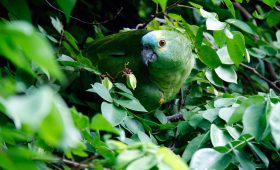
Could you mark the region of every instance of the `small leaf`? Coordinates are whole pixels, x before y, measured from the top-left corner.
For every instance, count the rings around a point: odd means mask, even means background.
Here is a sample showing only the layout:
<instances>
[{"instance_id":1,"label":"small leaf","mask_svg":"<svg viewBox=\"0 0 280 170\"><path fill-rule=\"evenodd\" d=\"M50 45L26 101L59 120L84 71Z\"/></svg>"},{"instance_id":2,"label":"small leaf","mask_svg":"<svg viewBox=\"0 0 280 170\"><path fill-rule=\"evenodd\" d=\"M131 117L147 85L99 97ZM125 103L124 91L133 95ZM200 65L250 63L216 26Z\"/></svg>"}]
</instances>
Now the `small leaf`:
<instances>
[{"instance_id":1,"label":"small leaf","mask_svg":"<svg viewBox=\"0 0 280 170\"><path fill-rule=\"evenodd\" d=\"M242 120L243 116L243 115L245 111L249 106L254 105L259 103L264 102L264 97L260 96L251 96L251 97L241 103L239 107L236 108L234 112L230 118L228 122L228 124L232 124L238 122L238 121Z\"/></svg>"},{"instance_id":2,"label":"small leaf","mask_svg":"<svg viewBox=\"0 0 280 170\"><path fill-rule=\"evenodd\" d=\"M164 147L160 147L157 151L157 153L156 153L158 157L164 156L163 157L163 159L164 163L165 163L174 170L186 170L190 169L188 167L181 158L181 157L172 152L169 148Z\"/></svg>"},{"instance_id":3,"label":"small leaf","mask_svg":"<svg viewBox=\"0 0 280 170\"><path fill-rule=\"evenodd\" d=\"M219 113L219 117L228 123L228 122L232 115L235 110L236 109L231 107L229 108L222 108L220 109L218 115Z\"/></svg>"},{"instance_id":4,"label":"small leaf","mask_svg":"<svg viewBox=\"0 0 280 170\"><path fill-rule=\"evenodd\" d=\"M233 17L235 18L235 12L234 7L231 1L229 0L223 0L227 7L230 11Z\"/></svg>"},{"instance_id":5,"label":"small leaf","mask_svg":"<svg viewBox=\"0 0 280 170\"><path fill-rule=\"evenodd\" d=\"M237 75L234 69L230 66L223 65L215 69L216 74L223 80L230 83L237 83Z\"/></svg>"},{"instance_id":6,"label":"small leaf","mask_svg":"<svg viewBox=\"0 0 280 170\"><path fill-rule=\"evenodd\" d=\"M109 78L107 77L106 77L102 80L102 84L106 89L110 90L113 86L113 85Z\"/></svg>"},{"instance_id":7,"label":"small leaf","mask_svg":"<svg viewBox=\"0 0 280 170\"><path fill-rule=\"evenodd\" d=\"M137 82L136 78L134 74L130 73L129 76L128 74L126 78L127 86L133 90L135 90L136 86L137 86Z\"/></svg>"},{"instance_id":8,"label":"small leaf","mask_svg":"<svg viewBox=\"0 0 280 170\"><path fill-rule=\"evenodd\" d=\"M204 118L208 120L208 121L212 123L217 117L218 115L219 109L215 108L213 109L208 109L202 112L203 119Z\"/></svg>"},{"instance_id":9,"label":"small leaf","mask_svg":"<svg viewBox=\"0 0 280 170\"><path fill-rule=\"evenodd\" d=\"M117 107L110 103L104 102L101 105L101 111L103 116L114 126L116 126L123 122L123 121L126 117L127 115L126 111Z\"/></svg>"},{"instance_id":10,"label":"small leaf","mask_svg":"<svg viewBox=\"0 0 280 170\"><path fill-rule=\"evenodd\" d=\"M203 148L205 149L201 149L196 152L195 153L192 158L190 164L190 169L202 169L200 170L209 169L226 169L226 168L230 163L232 159L231 155L227 154L223 154L218 152L211 148Z\"/></svg>"},{"instance_id":11,"label":"small leaf","mask_svg":"<svg viewBox=\"0 0 280 170\"><path fill-rule=\"evenodd\" d=\"M224 131L220 129L214 124L212 124L210 130L210 136L212 144L214 147L219 146L223 146L229 143L230 142L230 138L228 134Z\"/></svg>"},{"instance_id":12,"label":"small leaf","mask_svg":"<svg viewBox=\"0 0 280 170\"><path fill-rule=\"evenodd\" d=\"M156 3L159 4L163 12L164 11L165 11L167 3L168 0L152 0Z\"/></svg>"},{"instance_id":13,"label":"small leaf","mask_svg":"<svg viewBox=\"0 0 280 170\"><path fill-rule=\"evenodd\" d=\"M117 134L119 134L119 131L112 126L101 114L96 114L98 115L95 115L92 119L90 127L93 130L98 130L110 132Z\"/></svg>"},{"instance_id":14,"label":"small leaf","mask_svg":"<svg viewBox=\"0 0 280 170\"><path fill-rule=\"evenodd\" d=\"M231 65L234 64L231 58L230 57L226 46L223 47L217 50L217 53L220 59L223 64Z\"/></svg>"},{"instance_id":15,"label":"small leaf","mask_svg":"<svg viewBox=\"0 0 280 170\"><path fill-rule=\"evenodd\" d=\"M208 46L204 45L202 45L199 50L198 52L199 56L199 59L205 64L209 67L214 69L220 66L221 64L221 62L215 50Z\"/></svg>"},{"instance_id":16,"label":"small leaf","mask_svg":"<svg viewBox=\"0 0 280 170\"><path fill-rule=\"evenodd\" d=\"M235 26L248 33L254 35L255 33L250 26L246 23L240 20L236 19L228 19L225 21Z\"/></svg>"},{"instance_id":17,"label":"small leaf","mask_svg":"<svg viewBox=\"0 0 280 170\"><path fill-rule=\"evenodd\" d=\"M56 0L56 1L59 6L63 11L66 17L67 22L69 22L70 17L71 13L71 12L73 9L75 5L77 0Z\"/></svg>"},{"instance_id":18,"label":"small leaf","mask_svg":"<svg viewBox=\"0 0 280 170\"><path fill-rule=\"evenodd\" d=\"M271 132L277 148L279 149L280 147L280 113L279 115L280 111L280 103L279 103L274 106L273 107L270 113L269 121L271 128Z\"/></svg>"},{"instance_id":19,"label":"small leaf","mask_svg":"<svg viewBox=\"0 0 280 170\"><path fill-rule=\"evenodd\" d=\"M146 170L150 169L157 164L157 160L155 156L153 155L148 155L136 160L129 164L126 168L126 170Z\"/></svg>"},{"instance_id":20,"label":"small leaf","mask_svg":"<svg viewBox=\"0 0 280 170\"><path fill-rule=\"evenodd\" d=\"M111 96L108 90L109 89L106 89L101 83L97 83L97 81L94 85L92 85L91 84L92 88L87 90L87 91L97 93L100 97L109 102L112 102L113 101Z\"/></svg>"},{"instance_id":21,"label":"small leaf","mask_svg":"<svg viewBox=\"0 0 280 170\"><path fill-rule=\"evenodd\" d=\"M133 97L133 99L131 100L114 100L116 103L122 106L131 110L142 112L147 112L147 111L141 104L138 99L137 99Z\"/></svg>"},{"instance_id":22,"label":"small leaf","mask_svg":"<svg viewBox=\"0 0 280 170\"><path fill-rule=\"evenodd\" d=\"M54 28L56 29L59 34L61 34L62 33L64 29L63 30L63 26L60 20L56 17L57 18L49 17L51 18L51 22Z\"/></svg>"},{"instance_id":23,"label":"small leaf","mask_svg":"<svg viewBox=\"0 0 280 170\"><path fill-rule=\"evenodd\" d=\"M227 25L223 22L221 22L215 18L209 18L206 20L206 24L207 30L223 30L226 26Z\"/></svg>"},{"instance_id":24,"label":"small leaf","mask_svg":"<svg viewBox=\"0 0 280 170\"><path fill-rule=\"evenodd\" d=\"M230 57L234 63L234 64L238 65L242 62L243 58L244 54L245 56L246 51L244 38L242 34L238 32L234 32L233 35L233 39L227 38L227 49Z\"/></svg>"},{"instance_id":25,"label":"small leaf","mask_svg":"<svg viewBox=\"0 0 280 170\"><path fill-rule=\"evenodd\" d=\"M199 9L201 15L205 18L214 18L218 15L215 13L211 13L206 11L202 8L200 8L200 11Z\"/></svg>"},{"instance_id":26,"label":"small leaf","mask_svg":"<svg viewBox=\"0 0 280 170\"><path fill-rule=\"evenodd\" d=\"M217 75L214 70L207 69L205 73L206 78L213 84L219 87L222 87L223 86L223 82Z\"/></svg>"},{"instance_id":27,"label":"small leaf","mask_svg":"<svg viewBox=\"0 0 280 170\"><path fill-rule=\"evenodd\" d=\"M182 157L187 163L190 159L191 160L192 157L195 152L196 151L200 149L209 139L209 133L204 133L206 134L202 134L197 136L190 141L185 149L183 153Z\"/></svg>"},{"instance_id":28,"label":"small leaf","mask_svg":"<svg viewBox=\"0 0 280 170\"><path fill-rule=\"evenodd\" d=\"M264 3L271 7L272 9L274 7L277 1L278 0L263 0L263 4Z\"/></svg>"},{"instance_id":29,"label":"small leaf","mask_svg":"<svg viewBox=\"0 0 280 170\"><path fill-rule=\"evenodd\" d=\"M248 133L255 137L257 141L260 141L262 138L262 136L266 126L266 122L264 121L266 113L265 112L265 108L266 104L264 103L259 103L261 104L257 104L253 105L246 109L246 110L243 116L243 119L244 133Z\"/></svg>"},{"instance_id":30,"label":"small leaf","mask_svg":"<svg viewBox=\"0 0 280 170\"><path fill-rule=\"evenodd\" d=\"M124 119L124 123L125 125L131 132L135 134L139 132L140 131L144 132L144 128L142 124L137 120L129 117L127 117Z\"/></svg>"}]
</instances>

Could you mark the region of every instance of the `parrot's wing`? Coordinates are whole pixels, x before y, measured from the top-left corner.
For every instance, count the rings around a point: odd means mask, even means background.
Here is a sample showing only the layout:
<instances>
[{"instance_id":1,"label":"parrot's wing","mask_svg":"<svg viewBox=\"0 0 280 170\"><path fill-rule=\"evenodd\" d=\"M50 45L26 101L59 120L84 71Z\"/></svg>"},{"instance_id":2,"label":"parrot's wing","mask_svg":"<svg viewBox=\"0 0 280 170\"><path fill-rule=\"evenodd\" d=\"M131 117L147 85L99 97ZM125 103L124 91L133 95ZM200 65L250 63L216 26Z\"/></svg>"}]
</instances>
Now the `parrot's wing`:
<instances>
[{"instance_id":1,"label":"parrot's wing","mask_svg":"<svg viewBox=\"0 0 280 170\"><path fill-rule=\"evenodd\" d=\"M143 69L141 68L144 66L141 57L141 38L149 31L145 30L135 30L131 31L122 32L108 36L99 40L94 41L85 51L87 57L91 60L93 64L97 66L99 70L103 73L107 73L112 77L120 76L122 71L126 67L132 70L133 73L137 76L139 76Z\"/></svg>"}]
</instances>

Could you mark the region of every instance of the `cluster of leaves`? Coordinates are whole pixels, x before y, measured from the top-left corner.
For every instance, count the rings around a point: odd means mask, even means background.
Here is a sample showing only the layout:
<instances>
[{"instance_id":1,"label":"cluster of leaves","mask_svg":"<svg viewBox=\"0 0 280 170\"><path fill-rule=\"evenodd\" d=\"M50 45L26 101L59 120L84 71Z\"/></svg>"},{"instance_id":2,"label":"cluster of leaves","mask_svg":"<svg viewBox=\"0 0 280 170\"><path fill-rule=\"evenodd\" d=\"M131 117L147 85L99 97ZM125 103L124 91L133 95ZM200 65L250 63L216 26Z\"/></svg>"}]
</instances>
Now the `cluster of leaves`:
<instances>
[{"instance_id":1,"label":"cluster of leaves","mask_svg":"<svg viewBox=\"0 0 280 170\"><path fill-rule=\"evenodd\" d=\"M280 108L279 85L280 33L277 27L280 13L276 0L268 0L255 4L250 2L223 0L202 1L196 0L189 2L180 1L154 0L160 7L162 11L156 11L151 22L143 24L150 30L174 30L186 35L193 43L193 50L196 55L196 65L182 89L183 93L170 104L165 105L152 114L148 114L143 106L133 95L133 90L137 85L133 74L128 75L127 86L119 82L112 83L108 77L100 81L100 73L84 55L82 49L95 40L87 35L83 41L78 41L76 29L66 29L69 24L71 13L76 4L76 0L56 0L56 4L65 14L66 22L62 24L63 15L50 17L48 23L40 26L32 21L30 6L25 0L16 0L17 6L6 0L0 2L8 13L6 18L2 18L0 25L0 114L0 167L4 169L69 169L76 168L101 169L105 168L120 169L187 169L186 163L192 169L233 169L237 167L242 169L275 168L279 164L280 132ZM102 38L107 29L101 25L94 26L95 38ZM142 0L139 4L139 14L146 17L150 11L144 11L150 2ZM248 13L245 8L254 5ZM175 155L172 151L181 156Z\"/></svg>"}]
</instances>

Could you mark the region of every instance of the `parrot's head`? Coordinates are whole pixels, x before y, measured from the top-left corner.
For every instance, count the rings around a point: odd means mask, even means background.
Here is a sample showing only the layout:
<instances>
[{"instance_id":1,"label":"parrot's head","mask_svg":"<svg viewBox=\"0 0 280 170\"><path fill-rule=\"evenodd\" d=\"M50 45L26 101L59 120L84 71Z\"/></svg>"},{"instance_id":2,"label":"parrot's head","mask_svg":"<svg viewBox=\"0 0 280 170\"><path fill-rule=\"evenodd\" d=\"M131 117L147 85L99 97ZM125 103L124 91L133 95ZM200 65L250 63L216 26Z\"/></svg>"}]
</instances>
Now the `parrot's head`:
<instances>
[{"instance_id":1,"label":"parrot's head","mask_svg":"<svg viewBox=\"0 0 280 170\"><path fill-rule=\"evenodd\" d=\"M151 67L149 66L160 68L166 68L177 67L184 64L188 62L192 56L191 53L191 43L189 39L188 39L183 35L174 31L160 30L156 30L158 31L152 31L143 36L142 39L141 44L142 42L143 49L141 53L143 61L145 65Z\"/></svg>"}]
</instances>

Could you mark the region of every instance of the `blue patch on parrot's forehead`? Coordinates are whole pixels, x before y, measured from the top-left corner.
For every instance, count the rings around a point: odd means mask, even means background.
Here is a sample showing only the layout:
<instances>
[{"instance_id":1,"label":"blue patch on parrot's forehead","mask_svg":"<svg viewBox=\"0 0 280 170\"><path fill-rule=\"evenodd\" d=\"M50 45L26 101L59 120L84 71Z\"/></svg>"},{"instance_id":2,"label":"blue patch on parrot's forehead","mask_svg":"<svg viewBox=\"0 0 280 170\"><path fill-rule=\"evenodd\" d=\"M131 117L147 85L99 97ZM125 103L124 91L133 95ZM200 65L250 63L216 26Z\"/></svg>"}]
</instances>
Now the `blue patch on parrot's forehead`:
<instances>
[{"instance_id":1,"label":"blue patch on parrot's forehead","mask_svg":"<svg viewBox=\"0 0 280 170\"><path fill-rule=\"evenodd\" d=\"M152 45L153 44L157 44L158 41L162 38L163 34L164 31L160 30L156 31L153 31L148 33L142 37L142 43L143 45L148 44Z\"/></svg>"}]
</instances>

